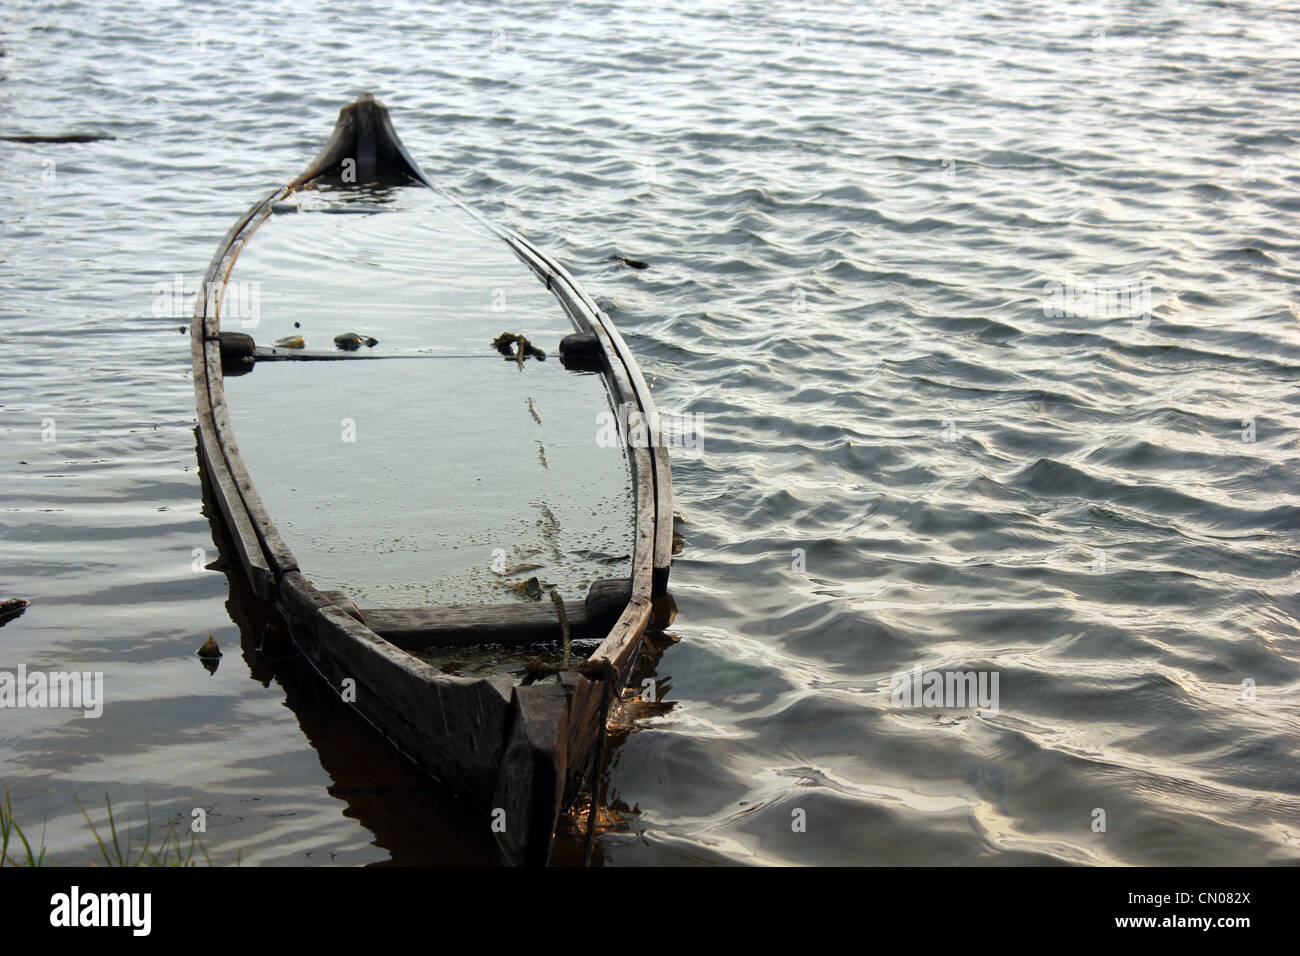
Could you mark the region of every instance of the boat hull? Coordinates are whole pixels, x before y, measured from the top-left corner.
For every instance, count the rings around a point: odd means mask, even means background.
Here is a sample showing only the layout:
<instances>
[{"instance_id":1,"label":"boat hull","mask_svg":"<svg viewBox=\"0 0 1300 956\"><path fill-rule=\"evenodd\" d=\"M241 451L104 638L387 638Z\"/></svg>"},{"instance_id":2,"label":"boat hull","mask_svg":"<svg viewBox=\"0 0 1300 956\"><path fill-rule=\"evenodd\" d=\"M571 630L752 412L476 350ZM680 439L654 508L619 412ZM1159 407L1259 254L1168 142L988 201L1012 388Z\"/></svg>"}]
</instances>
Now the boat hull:
<instances>
[{"instance_id":1,"label":"boat hull","mask_svg":"<svg viewBox=\"0 0 1300 956\"><path fill-rule=\"evenodd\" d=\"M598 647L582 665L557 672L553 680L519 684L507 676L462 677L441 672L396 644L343 593L317 588L281 535L260 496L237 444L224 384L221 318L222 292L241 249L278 204L315 181L344 174L347 159L361 157L355 168L363 177L435 188L402 146L382 105L366 96L344 108L330 142L302 176L261 198L226 234L205 275L190 331L201 466L254 594L279 608L293 644L325 683L404 755L483 812L483 825L492 829L508 863L541 864L548 862L557 816L578 793L604 727L607 704L627 679L651 616L653 598L665 590L671 552L672 504L667 455L661 447L628 447L634 511L633 549L626 601L600 619L593 609L590 620L610 620ZM577 331L595 336L609 398L633 426L655 415L648 388L629 350L610 321L564 269L517 234L494 226L495 233L552 293ZM519 618L505 609L500 620L500 634L516 632ZM453 608L429 608L440 621L456 614Z\"/></svg>"}]
</instances>

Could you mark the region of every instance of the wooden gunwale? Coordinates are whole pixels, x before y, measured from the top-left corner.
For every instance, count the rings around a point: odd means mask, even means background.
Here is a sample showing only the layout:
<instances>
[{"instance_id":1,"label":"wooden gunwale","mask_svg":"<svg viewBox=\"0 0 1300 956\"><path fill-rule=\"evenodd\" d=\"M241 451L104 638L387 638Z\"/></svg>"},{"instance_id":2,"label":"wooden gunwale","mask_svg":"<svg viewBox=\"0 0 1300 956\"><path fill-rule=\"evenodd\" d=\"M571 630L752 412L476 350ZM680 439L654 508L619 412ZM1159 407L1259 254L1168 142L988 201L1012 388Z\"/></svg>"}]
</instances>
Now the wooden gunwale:
<instances>
[{"instance_id":1,"label":"wooden gunwale","mask_svg":"<svg viewBox=\"0 0 1300 956\"><path fill-rule=\"evenodd\" d=\"M498 229L516 254L537 273L565 307L578 331L595 333L601 341L608 379L618 383L615 401L639 412L645 422L658 422L658 413L645 380L631 352L612 321L580 287L564 267L523 237L509 230ZM672 486L667 451L662 442L654 441L649 449L650 468L655 489L655 533L653 541L653 569L652 592L655 597L665 592L672 553ZM617 364L610 361L610 356L617 357Z\"/></svg>"},{"instance_id":2,"label":"wooden gunwale","mask_svg":"<svg viewBox=\"0 0 1300 956\"><path fill-rule=\"evenodd\" d=\"M404 754L455 790L475 799L522 806L523 822L510 821L499 841L511 862L546 862L555 814L575 793L595 742L605 728L597 726L607 682L563 673L558 684L514 687L508 678L468 678L440 673L374 632L348 601L318 591L305 576L257 492L237 445L226 402L220 357L221 303L237 256L277 202L305 183L307 174L255 202L225 235L202 280L190 332L200 454L212 489L255 594L281 608L296 646L320 676L339 692L352 680L355 709ZM635 499L635 534L630 599L589 661L608 663L617 688L625 682L650 617L650 596L661 592L671 556L671 481L664 449L628 448ZM564 269L517 234L498 226L426 179L388 127L393 143L420 180L490 227L546 283L579 331L595 331L601 340L606 387L613 402L627 404L634 416L651 417L655 411L642 375L617 330ZM344 114L367 106L365 97L343 111L330 143L308 170L317 176L344 127Z\"/></svg>"}]
</instances>

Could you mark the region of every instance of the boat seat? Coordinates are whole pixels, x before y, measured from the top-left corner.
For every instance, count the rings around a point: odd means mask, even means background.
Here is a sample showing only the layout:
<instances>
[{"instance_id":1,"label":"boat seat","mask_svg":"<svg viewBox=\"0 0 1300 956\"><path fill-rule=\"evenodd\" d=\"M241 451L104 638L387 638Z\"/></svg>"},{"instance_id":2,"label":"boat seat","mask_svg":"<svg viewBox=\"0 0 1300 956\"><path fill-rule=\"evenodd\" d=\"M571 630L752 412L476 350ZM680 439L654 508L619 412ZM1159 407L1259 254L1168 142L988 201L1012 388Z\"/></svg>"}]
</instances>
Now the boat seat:
<instances>
[{"instance_id":1,"label":"boat seat","mask_svg":"<svg viewBox=\"0 0 1300 956\"><path fill-rule=\"evenodd\" d=\"M563 638L556 607L550 600L506 605L454 605L418 608L359 608L342 592L323 592L337 605L390 643L405 650L485 644L520 646L557 642ZM593 581L583 604L566 606L566 616L573 640L603 639L631 599L631 578L606 578Z\"/></svg>"}]
</instances>

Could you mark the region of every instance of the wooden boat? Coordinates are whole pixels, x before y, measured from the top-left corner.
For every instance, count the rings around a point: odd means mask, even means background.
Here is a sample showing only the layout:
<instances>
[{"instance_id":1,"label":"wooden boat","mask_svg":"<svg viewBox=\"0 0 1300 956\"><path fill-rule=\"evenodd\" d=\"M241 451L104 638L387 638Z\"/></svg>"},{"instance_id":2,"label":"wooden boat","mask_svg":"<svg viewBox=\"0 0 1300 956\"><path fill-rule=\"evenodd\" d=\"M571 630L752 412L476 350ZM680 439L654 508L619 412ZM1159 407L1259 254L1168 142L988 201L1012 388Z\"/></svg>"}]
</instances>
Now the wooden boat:
<instances>
[{"instance_id":1,"label":"wooden boat","mask_svg":"<svg viewBox=\"0 0 1300 956\"><path fill-rule=\"evenodd\" d=\"M200 463L254 594L277 608L290 641L323 680L400 751L481 812L509 863L543 864L548 861L558 815L576 798L604 737L607 710L627 680L657 600L665 596L672 549L672 498L668 459L661 442L636 440L658 419L644 377L611 320L560 265L517 233L486 221L435 185L412 159L393 129L386 108L367 94L342 109L328 144L300 176L254 203L221 241L197 296L191 338ZM318 466L310 449L278 450L287 433L274 428L346 391L354 401L405 409L402 428L426 426L412 394L437 394L439 374L393 383L395 367L420 364L361 360L386 357L382 349L357 353L260 347L239 327L222 329L222 312L230 314L236 262L256 257L254 235L279 213L310 206L320 198L352 202L370 215L369 237L383 232L389 189L437 197L441 210L453 208L538 287L555 315L574 330L561 344L566 364L588 370L584 376L520 359L516 380L564 392L562 379L598 380L605 413L625 425L617 454L627 480L627 576L592 580L582 603L519 598L494 603L421 600L411 606L359 607L350 581L339 579L353 571L360 577L397 566L377 548L344 550L341 556L322 542L371 492L355 492L309 509L313 535L295 517L283 536L267 503L298 515L298 497L285 494L278 477L264 502L262 476L291 473L310 496L313 480L339 494L338 483L357 482L357 466L382 471L388 454L401 455L401 431L344 465ZM272 359L330 358L328 379L302 380L269 410L247 393L229 395L226 379ZM513 386L495 373L505 365L488 340L474 339L494 364L458 363L457 368L487 369L489 397ZM440 513L424 501L436 501L440 487L413 484L408 506L415 527ZM458 673L437 656L482 650L502 666ZM446 262L471 274L488 253L481 247L457 267L455 252L471 239L439 244ZM432 431L440 442L445 432L475 428L474 403L457 393L457 427ZM279 377L309 364L284 360L249 378L278 387ZM363 317L377 286L356 288L342 305ZM442 390L473 391L476 373L457 372ZM353 532L359 542L382 515L364 515ZM246 460L236 440L235 423L257 453ZM468 340L460 324L433 327ZM552 649L542 664L529 657L539 646ZM280 301L286 312L308 282ZM458 462L458 475L473 472L473 460ZM402 484L388 478L365 489ZM328 282L330 268L310 280Z\"/></svg>"}]
</instances>

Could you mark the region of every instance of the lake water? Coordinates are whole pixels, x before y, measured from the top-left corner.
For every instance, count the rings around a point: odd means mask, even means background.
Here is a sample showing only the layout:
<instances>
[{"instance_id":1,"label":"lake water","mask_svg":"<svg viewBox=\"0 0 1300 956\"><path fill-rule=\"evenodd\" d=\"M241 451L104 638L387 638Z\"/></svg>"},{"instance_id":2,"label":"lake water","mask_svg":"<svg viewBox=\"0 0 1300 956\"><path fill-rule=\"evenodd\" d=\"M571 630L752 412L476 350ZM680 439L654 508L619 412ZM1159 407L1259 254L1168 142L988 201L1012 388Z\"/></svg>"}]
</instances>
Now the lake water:
<instances>
[{"instance_id":1,"label":"lake water","mask_svg":"<svg viewBox=\"0 0 1300 956\"><path fill-rule=\"evenodd\" d=\"M221 236L254 199L299 173L326 139L340 105L368 90L387 103L409 151L435 180L557 256L620 326L663 408L700 422L702 447L674 453L674 486L686 544L671 577L679 612L653 672L662 704L633 715L610 755L602 791L617 818L597 842L602 864L1296 863L1300 858L1300 631L1297 627L1300 208L1300 26L1289 3L667 3L654 12L610 3L313 3L240 0L203 11L178 2L9 2L0 40L0 134L92 132L116 139L58 146L0 142L0 441L0 596L31 600L27 614L0 629L0 669L104 671L106 704L98 720L62 709L0 711L0 774L19 820L67 864L97 855L75 801L142 823L209 814L205 846L215 863L492 862L486 830L304 684L274 679L267 662L238 653L241 606L218 569L196 469L186 306L159 291L197 283ZM896 674L980 674L998 694L982 708L901 706ZM210 633L227 653L212 677L193 654Z\"/></svg>"}]
</instances>

